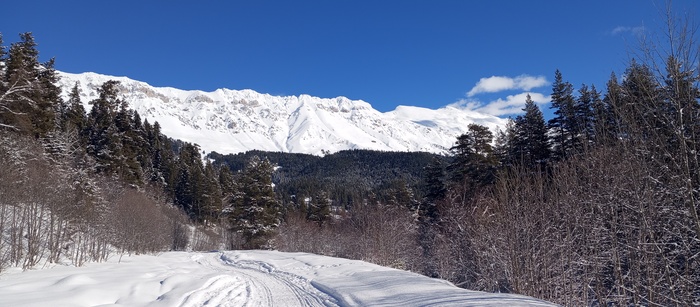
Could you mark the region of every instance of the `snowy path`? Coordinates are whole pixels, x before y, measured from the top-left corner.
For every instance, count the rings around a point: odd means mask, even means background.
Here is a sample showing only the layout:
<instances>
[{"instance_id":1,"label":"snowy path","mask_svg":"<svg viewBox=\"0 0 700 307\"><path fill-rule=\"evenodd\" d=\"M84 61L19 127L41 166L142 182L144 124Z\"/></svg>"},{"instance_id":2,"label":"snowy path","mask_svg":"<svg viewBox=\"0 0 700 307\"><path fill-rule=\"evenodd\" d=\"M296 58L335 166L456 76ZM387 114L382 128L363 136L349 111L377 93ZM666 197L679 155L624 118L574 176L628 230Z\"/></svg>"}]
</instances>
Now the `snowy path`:
<instances>
[{"instance_id":1,"label":"snowy path","mask_svg":"<svg viewBox=\"0 0 700 307\"><path fill-rule=\"evenodd\" d=\"M447 282L363 262L303 253L286 253L270 251L232 251L203 253L168 252L158 256L144 256L124 257L121 263L113 262L90 264L80 268L60 266L49 269L20 272L11 272L0 274L0 306L135 306L181 306L185 307L206 306L427 306L554 306L548 303L523 296L477 292L457 288Z\"/></svg>"}]
</instances>

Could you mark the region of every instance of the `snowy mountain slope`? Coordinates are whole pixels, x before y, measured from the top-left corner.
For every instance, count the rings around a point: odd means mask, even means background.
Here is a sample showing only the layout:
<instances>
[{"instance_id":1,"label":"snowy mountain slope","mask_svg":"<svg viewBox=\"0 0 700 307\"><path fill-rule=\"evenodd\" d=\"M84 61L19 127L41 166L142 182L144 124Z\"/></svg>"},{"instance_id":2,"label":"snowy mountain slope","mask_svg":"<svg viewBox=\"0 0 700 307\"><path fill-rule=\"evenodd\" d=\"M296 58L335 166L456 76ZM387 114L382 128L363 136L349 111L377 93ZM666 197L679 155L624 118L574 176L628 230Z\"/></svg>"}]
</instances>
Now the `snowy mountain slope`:
<instances>
[{"instance_id":1,"label":"snowy mountain slope","mask_svg":"<svg viewBox=\"0 0 700 307\"><path fill-rule=\"evenodd\" d=\"M130 106L151 123L158 120L164 134L174 138L199 144L205 152L236 153L256 149L268 151L319 154L347 149L367 149L391 151L419 151L443 153L452 146L457 136L465 131L470 123L482 124L492 129L504 125L505 120L499 118L470 111L447 107L436 110L399 105L394 111L383 113L376 110L367 102L340 97L328 99L308 96L276 96L258 93L252 90L237 90L221 89L211 92L150 86L146 83L123 77L116 77L90 73L76 74L60 73L64 99L76 82L80 88L83 102L89 111L88 102L98 97L96 89L108 79L121 81L121 93Z\"/></svg>"},{"instance_id":2,"label":"snowy mountain slope","mask_svg":"<svg viewBox=\"0 0 700 307\"><path fill-rule=\"evenodd\" d=\"M518 295L471 291L458 288L447 282L404 271L387 268L363 262L303 253L286 253L271 251L230 251L206 253L168 252L157 256L141 256L125 257L118 263L118 257L106 263L91 263L83 267L61 267L0 275L0 306L135 306L556 306L546 302Z\"/></svg>"}]
</instances>

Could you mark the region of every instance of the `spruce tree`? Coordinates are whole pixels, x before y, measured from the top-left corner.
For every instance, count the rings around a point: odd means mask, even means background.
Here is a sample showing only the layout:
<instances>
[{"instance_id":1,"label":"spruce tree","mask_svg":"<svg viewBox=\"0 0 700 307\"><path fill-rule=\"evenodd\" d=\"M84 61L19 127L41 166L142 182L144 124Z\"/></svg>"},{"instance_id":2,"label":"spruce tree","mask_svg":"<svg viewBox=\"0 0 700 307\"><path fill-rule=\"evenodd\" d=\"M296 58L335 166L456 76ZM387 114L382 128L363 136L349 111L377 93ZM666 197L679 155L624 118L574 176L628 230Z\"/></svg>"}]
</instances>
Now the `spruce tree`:
<instances>
[{"instance_id":1,"label":"spruce tree","mask_svg":"<svg viewBox=\"0 0 700 307\"><path fill-rule=\"evenodd\" d=\"M220 177L216 169L209 159L206 161L204 168L203 205L202 204L204 219L209 221L216 222L218 221L223 209L222 203L223 193L221 186L219 182Z\"/></svg>"},{"instance_id":2,"label":"spruce tree","mask_svg":"<svg viewBox=\"0 0 700 307\"><path fill-rule=\"evenodd\" d=\"M582 84L579 90L579 95L576 101L574 109L575 109L575 114L577 131L574 132L577 142L575 146L579 149L593 141L594 136L593 117L593 99L596 94L595 92L595 87L589 88L586 84Z\"/></svg>"},{"instance_id":3,"label":"spruce tree","mask_svg":"<svg viewBox=\"0 0 700 307\"><path fill-rule=\"evenodd\" d=\"M48 124L34 121L43 119L43 112L46 106L41 98L42 92L42 86L38 80L40 67L38 57L37 45L32 34L28 32L20 34L20 42L12 43L4 67L4 91L0 97L0 126L27 133L37 135L44 133L43 128ZM39 124L42 129L35 129L35 124Z\"/></svg>"},{"instance_id":4,"label":"spruce tree","mask_svg":"<svg viewBox=\"0 0 700 307\"><path fill-rule=\"evenodd\" d=\"M253 156L242 171L238 180L240 189L238 193L231 199L233 212L231 216L232 218L233 230L239 232L245 240L244 248L269 248L269 240L272 236L280 223L281 213L281 209L279 204L275 197L271 177L275 167L266 159L261 159L257 156Z\"/></svg>"},{"instance_id":5,"label":"spruce tree","mask_svg":"<svg viewBox=\"0 0 700 307\"><path fill-rule=\"evenodd\" d=\"M205 217L204 213L206 202L206 182L201 158L198 145L189 143L185 143L180 150L177 161L177 171L174 195L175 203L181 207L193 220L202 221Z\"/></svg>"},{"instance_id":6,"label":"spruce tree","mask_svg":"<svg viewBox=\"0 0 700 307\"><path fill-rule=\"evenodd\" d=\"M661 98L661 91L653 73L648 65L640 64L633 60L625 72L625 76L621 86L622 90L622 109L620 113L624 119L625 130L624 133L638 133L640 138L646 140L659 133L668 133L658 129L663 125L662 121L664 116L670 111L668 107Z\"/></svg>"},{"instance_id":7,"label":"spruce tree","mask_svg":"<svg viewBox=\"0 0 700 307\"><path fill-rule=\"evenodd\" d=\"M87 122L86 112L80 97L80 93L77 82L69 93L69 98L66 104L66 110L64 114L64 118L62 120L65 131L69 131L73 130L78 133L82 133L86 126Z\"/></svg>"},{"instance_id":8,"label":"spruce tree","mask_svg":"<svg viewBox=\"0 0 700 307\"><path fill-rule=\"evenodd\" d=\"M528 94L526 98L526 103L524 108L525 114L517 117L515 121L514 133L511 156L524 165L528 167L533 167L546 164L550 156L549 141L547 134L547 127L545 123L543 114Z\"/></svg>"},{"instance_id":9,"label":"spruce tree","mask_svg":"<svg viewBox=\"0 0 700 307\"><path fill-rule=\"evenodd\" d=\"M465 188L471 188L486 185L492 183L495 179L495 169L498 162L494 154L492 145L493 135L487 127L476 124L469 124L467 132L459 136L454 146L450 150L453 156L453 161L449 166L449 170L451 174L451 181L456 184L461 185Z\"/></svg>"},{"instance_id":10,"label":"spruce tree","mask_svg":"<svg viewBox=\"0 0 700 307\"><path fill-rule=\"evenodd\" d=\"M499 129L496 135L494 143L494 154L501 167L508 167L513 165L519 161L517 157L516 151L515 147L514 149L516 132L515 120L512 118L508 118L503 131Z\"/></svg>"},{"instance_id":11,"label":"spruce tree","mask_svg":"<svg viewBox=\"0 0 700 307\"><path fill-rule=\"evenodd\" d=\"M56 84L60 78L55 68L55 59L53 58L42 64L37 76L37 88L34 95L36 106L33 110L31 118L33 125L34 131L37 136L44 136L51 131L56 129L63 125L60 122L61 113L63 112L64 101L61 97L61 90Z\"/></svg>"},{"instance_id":12,"label":"spruce tree","mask_svg":"<svg viewBox=\"0 0 700 307\"><path fill-rule=\"evenodd\" d=\"M6 72L7 53L6 48L4 44L2 33L0 31L0 97L3 97L6 91L7 91ZM2 113L2 101L0 101L0 113Z\"/></svg>"},{"instance_id":13,"label":"spruce tree","mask_svg":"<svg viewBox=\"0 0 700 307\"><path fill-rule=\"evenodd\" d=\"M306 217L308 220L316 222L320 227L329 220L331 215L330 211L331 203L328 196L328 193L322 190L318 190L311 199L307 206L307 215Z\"/></svg>"},{"instance_id":14,"label":"spruce tree","mask_svg":"<svg viewBox=\"0 0 700 307\"><path fill-rule=\"evenodd\" d=\"M121 101L118 97L118 91L117 87L120 82L111 80L106 82L98 89L99 97L91 102L92 108L88 117L88 124L86 128L87 144L87 152L96 159L96 168L97 172L109 174L116 174L121 166L119 163L122 152L122 143L118 129L114 122Z\"/></svg>"},{"instance_id":15,"label":"spruce tree","mask_svg":"<svg viewBox=\"0 0 700 307\"><path fill-rule=\"evenodd\" d=\"M549 127L552 131L553 135L552 143L553 153L553 158L558 159L563 159L573 148L575 141L575 137L573 133L578 130L575 113L575 99L573 95L573 86L568 82L564 82L560 71L556 69L555 76L555 80L552 86L552 93L551 97L552 101L551 108L554 109L554 117L549 122Z\"/></svg>"},{"instance_id":16,"label":"spruce tree","mask_svg":"<svg viewBox=\"0 0 700 307\"><path fill-rule=\"evenodd\" d=\"M598 139L603 139L607 142L615 140L620 136L622 129L621 115L624 114L622 99L623 101L622 88L618 82L616 74L612 71L610 78L606 84L606 91L601 104L596 105L595 112L595 120L596 132L599 136Z\"/></svg>"}]
</instances>

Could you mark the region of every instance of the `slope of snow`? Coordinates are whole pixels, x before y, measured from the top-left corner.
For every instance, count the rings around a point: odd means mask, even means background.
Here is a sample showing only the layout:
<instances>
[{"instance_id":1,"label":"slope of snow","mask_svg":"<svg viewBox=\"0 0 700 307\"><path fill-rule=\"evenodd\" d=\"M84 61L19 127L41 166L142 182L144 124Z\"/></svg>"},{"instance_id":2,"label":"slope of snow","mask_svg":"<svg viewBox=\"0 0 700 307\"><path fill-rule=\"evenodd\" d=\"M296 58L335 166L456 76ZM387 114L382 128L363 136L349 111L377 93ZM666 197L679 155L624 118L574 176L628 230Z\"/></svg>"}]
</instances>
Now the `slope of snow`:
<instances>
[{"instance_id":1,"label":"slope of snow","mask_svg":"<svg viewBox=\"0 0 700 307\"><path fill-rule=\"evenodd\" d=\"M370 264L365 262L300 253L286 253L271 251L232 251L204 253L170 252L155 256L143 256L124 257L121 262L94 263L81 267L57 267L41 270L0 274L0 306L254 306L424 306L428 305L451 306L554 306L553 304L527 297L509 294L485 293L460 289L445 281L433 279L416 274Z\"/></svg>"},{"instance_id":2,"label":"slope of snow","mask_svg":"<svg viewBox=\"0 0 700 307\"><path fill-rule=\"evenodd\" d=\"M145 119L152 123L158 120L164 134L174 138L199 144L206 152L235 153L256 149L268 151L319 154L347 149L367 149L391 151L421 151L437 153L445 153L453 144L457 136L464 132L470 123L482 124L492 129L504 125L505 120L471 111L448 107L436 110L413 107L400 106L394 111L383 113L376 110L367 102L340 97L334 98L321 98L305 95L284 97L258 93L252 90L237 90L221 89L211 92L150 86L146 83L123 77L115 77L91 73L73 74L60 72L60 85L66 98L71 88L78 83L86 110L90 109L89 101L98 98L97 88L110 79L120 81L122 97Z\"/></svg>"}]
</instances>

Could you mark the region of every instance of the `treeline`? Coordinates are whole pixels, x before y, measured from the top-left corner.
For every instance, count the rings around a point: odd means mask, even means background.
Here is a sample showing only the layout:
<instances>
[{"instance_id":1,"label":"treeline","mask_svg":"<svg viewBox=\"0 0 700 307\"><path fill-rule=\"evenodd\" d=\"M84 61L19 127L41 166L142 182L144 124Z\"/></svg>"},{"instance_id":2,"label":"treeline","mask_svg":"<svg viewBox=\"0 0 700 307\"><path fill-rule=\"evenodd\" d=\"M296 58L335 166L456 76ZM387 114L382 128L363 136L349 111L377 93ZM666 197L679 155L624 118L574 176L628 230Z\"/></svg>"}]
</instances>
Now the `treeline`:
<instances>
[{"instance_id":1,"label":"treeline","mask_svg":"<svg viewBox=\"0 0 700 307\"><path fill-rule=\"evenodd\" d=\"M214 160L214 165L226 165L234 172L241 170L247 161L254 156L265 157L278 168L272 175L275 191L287 211L303 206L305 200L312 199L320 193L324 194L326 199L336 207L349 210L355 205L360 204L371 197L387 201L401 191L408 193L419 193L425 165L435 158L446 160L446 157L424 152L388 152L368 150L344 150L321 157L305 154L252 151L236 154L223 155L213 152L207 156ZM414 199L420 199L421 195L415 195Z\"/></svg>"}]
</instances>

